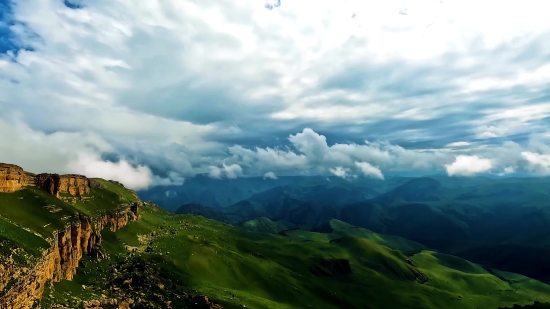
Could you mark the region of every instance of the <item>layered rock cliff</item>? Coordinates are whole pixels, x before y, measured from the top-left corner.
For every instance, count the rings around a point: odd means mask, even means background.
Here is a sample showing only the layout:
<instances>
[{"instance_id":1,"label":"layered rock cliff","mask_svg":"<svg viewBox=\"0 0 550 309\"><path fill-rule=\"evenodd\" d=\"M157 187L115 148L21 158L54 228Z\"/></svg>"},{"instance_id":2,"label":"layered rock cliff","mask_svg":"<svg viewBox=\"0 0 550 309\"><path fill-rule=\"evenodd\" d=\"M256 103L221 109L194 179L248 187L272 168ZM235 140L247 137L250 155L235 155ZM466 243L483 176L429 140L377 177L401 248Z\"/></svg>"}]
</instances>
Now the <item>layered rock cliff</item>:
<instances>
[{"instance_id":1,"label":"layered rock cliff","mask_svg":"<svg viewBox=\"0 0 550 309\"><path fill-rule=\"evenodd\" d=\"M22 189L27 186L36 186L44 190L57 197L59 197L60 193L67 193L73 196L79 197L88 194L90 191L90 180L86 177L81 175L67 174L69 175L49 174L48 173L36 174L26 172L19 166L11 164L0 163L0 192L14 192Z\"/></svg>"},{"instance_id":2,"label":"layered rock cliff","mask_svg":"<svg viewBox=\"0 0 550 309\"><path fill-rule=\"evenodd\" d=\"M14 192L21 189L26 186L34 185L35 177L37 175L30 173L26 172L20 167L16 165L10 164L0 163L0 192Z\"/></svg>"},{"instance_id":3,"label":"layered rock cliff","mask_svg":"<svg viewBox=\"0 0 550 309\"><path fill-rule=\"evenodd\" d=\"M31 308L36 300L40 299L47 283L56 282L64 279L71 280L75 274L80 260L84 254L90 254L98 258L103 257L100 250L101 242L101 229L108 228L115 231L125 226L128 222L139 219L139 208L142 202L137 202L127 206L129 207L125 210L117 213L106 215L96 218L81 216L64 230L55 232L49 249L45 250L34 268L30 270L14 285L0 297L0 309L24 309Z\"/></svg>"},{"instance_id":4,"label":"layered rock cliff","mask_svg":"<svg viewBox=\"0 0 550 309\"><path fill-rule=\"evenodd\" d=\"M47 174L39 174L35 176L35 184L42 189L59 198L60 193L67 193L73 196L79 197L83 195L89 194L90 190L90 180L86 177L81 175L67 174L69 175Z\"/></svg>"},{"instance_id":5,"label":"layered rock cliff","mask_svg":"<svg viewBox=\"0 0 550 309\"><path fill-rule=\"evenodd\" d=\"M101 231L105 228L109 228L113 231L120 229L130 222L139 218L139 208L143 203L137 202L131 204L119 205L121 211L93 218L78 214L65 229L55 232L51 239L49 249L45 250L33 268L23 270L17 269L11 264L7 262L0 265L0 309L24 309L31 308L34 302L41 297L47 283L56 282L64 279L71 280L75 274L79 262L83 255L88 254L97 258L104 258L101 248ZM61 193L67 193L75 198L82 199L91 192L92 182L86 177L81 175L37 174L26 172L19 166L11 164L0 163L0 192L9 193L17 191L29 186L36 186L59 198ZM9 280L13 283L8 285Z\"/></svg>"}]
</instances>

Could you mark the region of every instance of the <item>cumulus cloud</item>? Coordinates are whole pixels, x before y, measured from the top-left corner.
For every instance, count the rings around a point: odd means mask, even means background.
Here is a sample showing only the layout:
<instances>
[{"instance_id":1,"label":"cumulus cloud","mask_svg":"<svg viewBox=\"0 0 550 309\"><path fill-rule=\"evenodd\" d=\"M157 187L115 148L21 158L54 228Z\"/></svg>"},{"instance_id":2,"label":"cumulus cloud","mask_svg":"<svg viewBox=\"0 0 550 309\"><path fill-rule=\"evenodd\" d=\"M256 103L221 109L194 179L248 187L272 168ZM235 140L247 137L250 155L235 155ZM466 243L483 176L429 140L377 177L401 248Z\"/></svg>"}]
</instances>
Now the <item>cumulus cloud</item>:
<instances>
[{"instance_id":1,"label":"cumulus cloud","mask_svg":"<svg viewBox=\"0 0 550 309\"><path fill-rule=\"evenodd\" d=\"M223 168L220 168L216 166L210 166L209 177L217 179L220 179L225 176L225 177L230 179L234 179L242 175L243 171L241 166L237 164L225 165L227 164L223 163Z\"/></svg>"},{"instance_id":2,"label":"cumulus cloud","mask_svg":"<svg viewBox=\"0 0 550 309\"><path fill-rule=\"evenodd\" d=\"M454 164L457 153L489 159L495 170L511 167L518 171L542 169L520 153L550 154L540 144L528 144L529 133L546 131L550 108L548 97L550 33L544 1L535 1L528 5L512 1L451 1L443 3L426 0L407 2L407 16L398 15L403 1L354 1L344 6L328 0L286 1L283 6L279 0L218 1L213 11L211 1L159 1L147 4L127 1L73 1L39 0L14 0L10 14L10 45L0 46L0 160L19 164L32 171L67 172L69 162L78 162L80 152L97 159L110 155L124 159L132 166L147 166L153 175L149 184L180 183L198 173L208 173L212 177L238 177L245 174L331 174L330 169L362 170L355 162L367 162L381 171L441 171Z\"/></svg>"},{"instance_id":3,"label":"cumulus cloud","mask_svg":"<svg viewBox=\"0 0 550 309\"><path fill-rule=\"evenodd\" d=\"M329 146L326 136L319 134L310 128L305 128L300 132L289 136L290 147L282 149L264 148L248 149L238 146L231 147L229 152L234 159L253 169L264 170L290 171L294 173L304 171L320 174L337 174L342 175L346 169L359 168L363 173L378 177L382 177L381 169L386 168L396 170L431 170L438 169L454 157L451 153L447 153L433 149L425 149L411 150L386 142L370 142L366 140L364 144L346 143L335 143ZM370 168L363 164L357 166L355 162L367 162L377 165Z\"/></svg>"},{"instance_id":4,"label":"cumulus cloud","mask_svg":"<svg viewBox=\"0 0 550 309\"><path fill-rule=\"evenodd\" d=\"M214 166L210 166L209 168L210 170L209 174L208 174L210 178L221 179L222 175L222 169L221 169L218 167Z\"/></svg>"},{"instance_id":5,"label":"cumulus cloud","mask_svg":"<svg viewBox=\"0 0 550 309\"><path fill-rule=\"evenodd\" d=\"M380 179L384 179L384 177L381 171L378 167L373 166L367 162L355 162L355 164L360 170L364 175L371 177Z\"/></svg>"},{"instance_id":6,"label":"cumulus cloud","mask_svg":"<svg viewBox=\"0 0 550 309\"><path fill-rule=\"evenodd\" d=\"M226 177L232 179L234 179L241 175L242 175L243 171L241 166L237 164L225 165L224 163L223 165Z\"/></svg>"},{"instance_id":7,"label":"cumulus cloud","mask_svg":"<svg viewBox=\"0 0 550 309\"><path fill-rule=\"evenodd\" d=\"M538 175L547 176L545 175L550 175L550 154L542 154L531 152L522 152L521 155L529 164L528 169Z\"/></svg>"},{"instance_id":8,"label":"cumulus cloud","mask_svg":"<svg viewBox=\"0 0 550 309\"><path fill-rule=\"evenodd\" d=\"M453 163L444 165L449 176L472 176L479 173L487 172L492 169L492 165L491 160L474 155L470 156L464 155L459 155Z\"/></svg>"},{"instance_id":9,"label":"cumulus cloud","mask_svg":"<svg viewBox=\"0 0 550 309\"><path fill-rule=\"evenodd\" d=\"M76 161L72 162L68 165L69 171L72 173L86 175L87 177L108 179L109 180L115 180L120 182L129 188L134 189L141 189L149 187L152 183L152 172L147 166L139 165L134 167L128 162L124 160L115 163L101 160L98 156L87 154L81 154Z\"/></svg>"},{"instance_id":10,"label":"cumulus cloud","mask_svg":"<svg viewBox=\"0 0 550 309\"><path fill-rule=\"evenodd\" d=\"M265 173L263 177L265 179L278 179L278 178L275 173L270 171L270 172Z\"/></svg>"},{"instance_id":11,"label":"cumulus cloud","mask_svg":"<svg viewBox=\"0 0 550 309\"><path fill-rule=\"evenodd\" d=\"M330 168L329 167L329 171L333 174L338 177L345 178L346 178L347 174L347 173L349 170L350 169L346 168L339 166L340 167Z\"/></svg>"}]
</instances>

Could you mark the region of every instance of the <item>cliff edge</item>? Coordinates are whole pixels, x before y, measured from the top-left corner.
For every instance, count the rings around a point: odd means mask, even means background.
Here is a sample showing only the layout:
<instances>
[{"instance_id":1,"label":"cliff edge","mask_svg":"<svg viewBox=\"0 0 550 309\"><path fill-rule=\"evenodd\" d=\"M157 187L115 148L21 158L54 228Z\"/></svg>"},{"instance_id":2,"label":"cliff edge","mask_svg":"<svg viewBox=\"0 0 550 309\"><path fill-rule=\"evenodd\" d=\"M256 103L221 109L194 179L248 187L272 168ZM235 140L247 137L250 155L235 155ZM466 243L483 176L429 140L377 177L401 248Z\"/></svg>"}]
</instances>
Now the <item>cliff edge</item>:
<instances>
[{"instance_id":1,"label":"cliff edge","mask_svg":"<svg viewBox=\"0 0 550 309\"><path fill-rule=\"evenodd\" d=\"M82 175L36 174L27 172L17 165L0 163L0 309L22 309L31 308L37 300L41 298L46 285L65 279L70 281L75 274L80 260L86 254L98 259L107 258L101 247L102 242L101 231L106 228L115 231L139 218L139 209L143 204L134 192L125 188L121 184L100 180L92 180ZM61 199L62 195L69 195L79 200L78 205L71 199ZM101 208L102 212L93 212L94 208ZM43 249L37 248L39 243L45 244Z\"/></svg>"}]
</instances>

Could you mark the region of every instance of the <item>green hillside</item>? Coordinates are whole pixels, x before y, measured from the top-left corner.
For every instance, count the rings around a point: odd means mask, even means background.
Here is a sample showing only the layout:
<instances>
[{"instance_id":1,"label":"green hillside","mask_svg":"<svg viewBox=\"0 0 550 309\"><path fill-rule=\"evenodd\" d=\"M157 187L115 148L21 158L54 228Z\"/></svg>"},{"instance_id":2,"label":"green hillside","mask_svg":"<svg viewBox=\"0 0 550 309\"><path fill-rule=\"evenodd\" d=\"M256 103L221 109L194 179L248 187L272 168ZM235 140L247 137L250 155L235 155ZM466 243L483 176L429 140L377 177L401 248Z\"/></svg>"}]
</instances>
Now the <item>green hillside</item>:
<instances>
[{"instance_id":1,"label":"green hillside","mask_svg":"<svg viewBox=\"0 0 550 309\"><path fill-rule=\"evenodd\" d=\"M407 254L410 253L415 253L429 248L419 243L414 242L401 237L389 235L379 234L366 229L356 227L339 220L333 219L318 228L314 231L300 230L298 229L285 231L281 233L293 240L300 241L312 241L329 242L332 240L349 236L367 239L377 244L400 251Z\"/></svg>"},{"instance_id":2,"label":"green hillside","mask_svg":"<svg viewBox=\"0 0 550 309\"><path fill-rule=\"evenodd\" d=\"M287 230L296 229L300 227L296 224L283 220L273 221L267 218L263 217L259 217L242 223L240 226L246 230L254 232L269 233L276 234L283 231Z\"/></svg>"},{"instance_id":3,"label":"green hillside","mask_svg":"<svg viewBox=\"0 0 550 309\"><path fill-rule=\"evenodd\" d=\"M94 302L104 308L130 307L137 308L278 308L420 308L497 308L502 306L527 305L550 296L550 286L520 275L485 268L456 257L428 250L421 244L399 237L380 234L336 220L329 220L314 231L288 230L291 223L260 218L236 227L199 216L171 214L152 204L146 204L140 208L140 219L129 223L114 233L105 228L102 232L103 259L84 256L73 279L46 285L44 294L39 304L41 308L81 308ZM0 194L0 244L2 264L10 263L20 270L2 282L5 292L32 267L47 247L53 231L62 229L82 215L93 216L118 212L124 205L138 200L134 192L114 182L97 180L90 193L81 202L64 195L59 199L32 186L16 192Z\"/></svg>"},{"instance_id":4,"label":"green hillside","mask_svg":"<svg viewBox=\"0 0 550 309\"><path fill-rule=\"evenodd\" d=\"M127 290L119 283L139 274L133 272L112 275L110 263L122 269L129 263L140 263L145 260L154 265L155 280L177 280L178 285L162 292L174 298L173 305L190 306L184 299L178 300L175 295L202 294L225 308L298 308L496 308L503 305L527 304L534 300L541 300L550 293L550 286L528 279L511 281L464 260L430 251L423 251L410 257L377 242L373 234L364 234L372 239L355 236L345 236L327 241L332 236L307 242L295 241L287 236L250 232L198 216L169 214L152 204L142 208L142 218L105 238L105 246L111 255L111 261L88 263L85 270L80 269L74 281L56 284L52 295L53 299L92 299L102 294L109 296L124 293L139 295L140 286ZM105 280L121 288L115 292L100 287ZM344 222L333 221L335 231L351 229ZM96 287L82 291L82 284ZM127 245L136 252L128 252ZM102 276L89 276L95 272Z\"/></svg>"}]
</instances>

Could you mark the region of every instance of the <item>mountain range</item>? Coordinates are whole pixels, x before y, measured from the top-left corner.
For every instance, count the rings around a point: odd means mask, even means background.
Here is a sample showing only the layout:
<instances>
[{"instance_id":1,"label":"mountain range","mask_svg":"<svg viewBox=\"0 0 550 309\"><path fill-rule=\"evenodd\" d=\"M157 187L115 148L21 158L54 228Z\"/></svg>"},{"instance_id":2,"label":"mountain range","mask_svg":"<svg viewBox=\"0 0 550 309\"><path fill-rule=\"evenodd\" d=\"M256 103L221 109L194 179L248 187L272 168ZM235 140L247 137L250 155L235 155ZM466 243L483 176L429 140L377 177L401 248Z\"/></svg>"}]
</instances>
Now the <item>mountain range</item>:
<instances>
[{"instance_id":1,"label":"mountain range","mask_svg":"<svg viewBox=\"0 0 550 309\"><path fill-rule=\"evenodd\" d=\"M550 266L547 262L550 258L550 178L485 178L481 177L459 178L436 175L428 177L397 177L386 180L359 179L355 180L298 177L294 180L284 179L281 186L273 186L230 205L221 206L209 205L229 223L238 224L261 217L276 221L283 220L312 230L332 219L336 219L376 232L404 237L445 253L456 255L487 266L523 274L550 283ZM231 188L231 180L216 180L220 186ZM195 212L207 217L214 218L207 213ZM258 183L269 181L257 178ZM253 183L252 179L246 179L249 184ZM213 191L215 182L210 183ZM273 184L278 180L269 180ZM259 184L251 187L260 188Z\"/></svg>"},{"instance_id":2,"label":"mountain range","mask_svg":"<svg viewBox=\"0 0 550 309\"><path fill-rule=\"evenodd\" d=\"M493 194L491 189L469 191L465 188L452 187L434 178L395 179L376 188L381 192L372 197L372 189L336 181L323 185L318 179L304 179L265 189L227 207L185 203L177 213L170 212L149 201L145 203L135 191L126 188L119 182L79 175L31 174L14 165L0 163L0 308L12 309L43 308L208 308L213 309L260 308L298 309L380 308L449 309L547 308L550 285L540 280L454 255L433 247L444 237L456 236L456 242L449 238L450 247L470 250L489 260L490 241L499 238L496 234L487 235L486 241L474 241L474 234L490 229L468 229L449 214L448 197L474 196L480 204L470 202L472 209L482 209L476 214L465 212L471 220L487 218L496 226L498 218L520 213L532 204L509 206L499 212L482 197ZM513 238L500 239L500 245L528 242L534 248L544 248L545 240L541 226L532 225L533 231L517 230ZM437 226L442 229L456 222L458 227L435 236L419 230L408 238L388 231L398 231L407 234L434 218L450 218ZM346 222L343 218L366 225L375 223L376 230ZM544 270L543 265L525 265L524 270ZM424 211L427 217L419 217L403 210ZM351 214L360 205L367 205L367 211ZM543 210L545 204L533 202ZM268 215L248 219L260 213Z\"/></svg>"}]
</instances>

